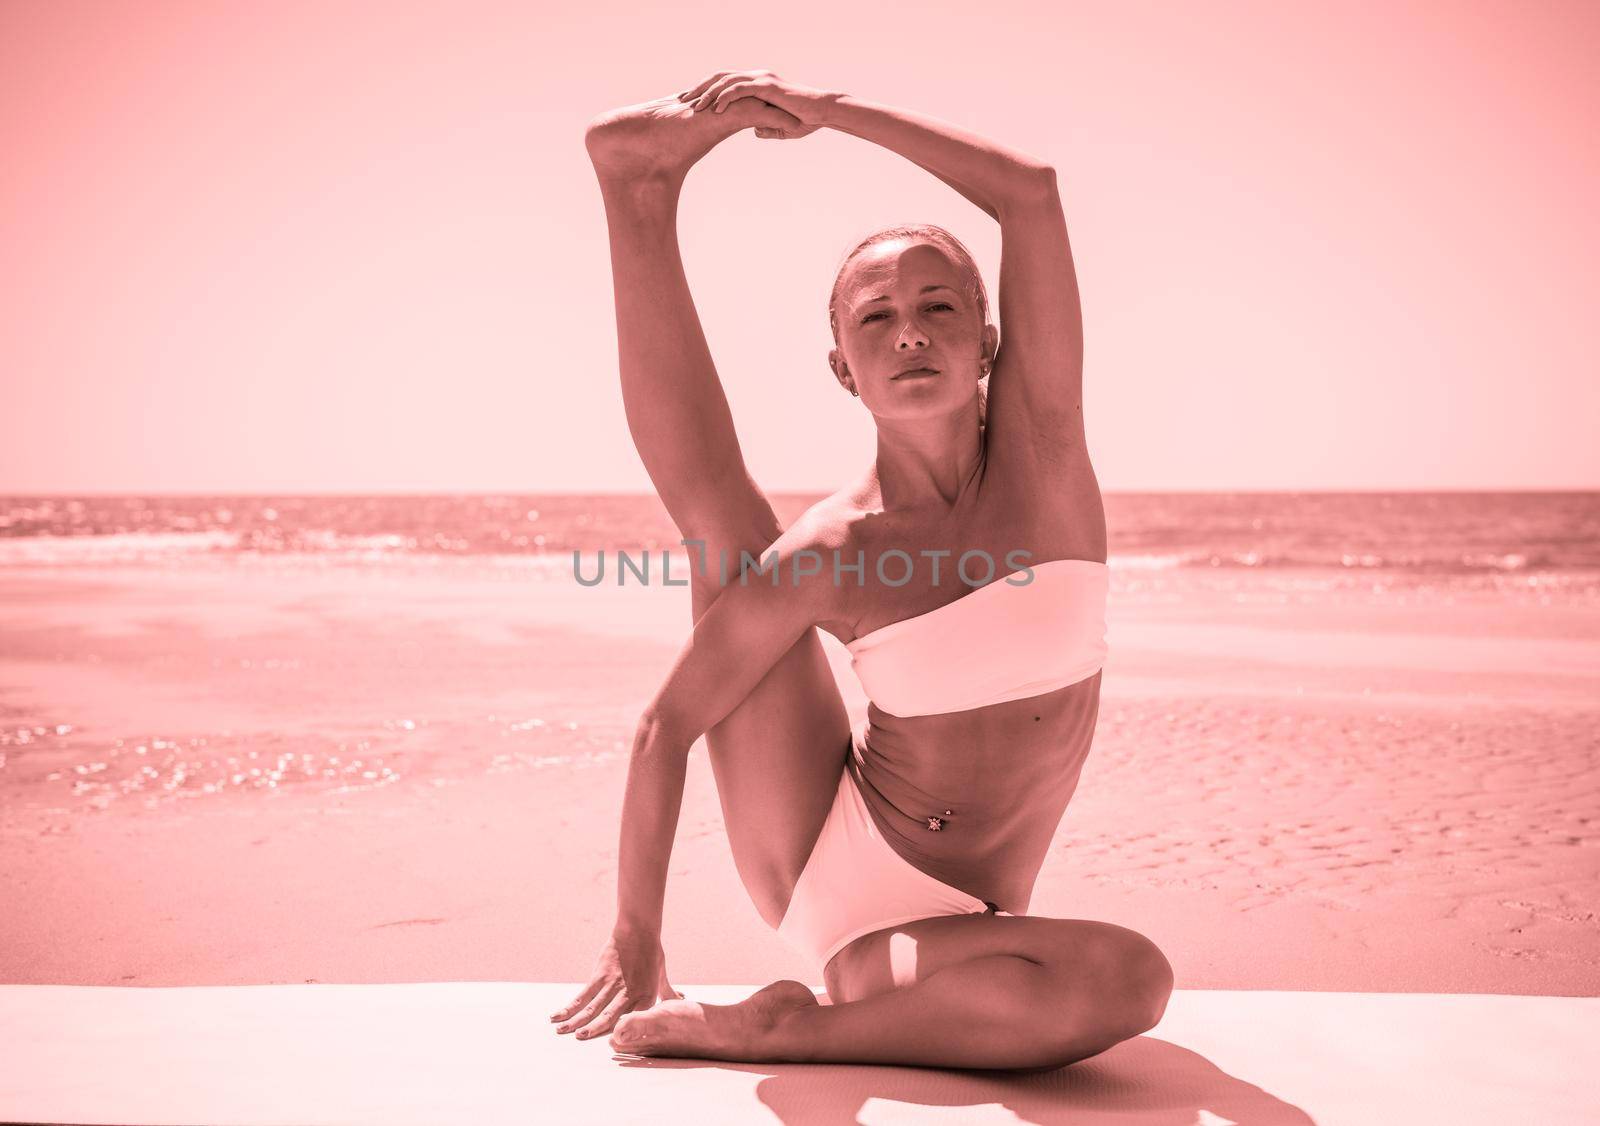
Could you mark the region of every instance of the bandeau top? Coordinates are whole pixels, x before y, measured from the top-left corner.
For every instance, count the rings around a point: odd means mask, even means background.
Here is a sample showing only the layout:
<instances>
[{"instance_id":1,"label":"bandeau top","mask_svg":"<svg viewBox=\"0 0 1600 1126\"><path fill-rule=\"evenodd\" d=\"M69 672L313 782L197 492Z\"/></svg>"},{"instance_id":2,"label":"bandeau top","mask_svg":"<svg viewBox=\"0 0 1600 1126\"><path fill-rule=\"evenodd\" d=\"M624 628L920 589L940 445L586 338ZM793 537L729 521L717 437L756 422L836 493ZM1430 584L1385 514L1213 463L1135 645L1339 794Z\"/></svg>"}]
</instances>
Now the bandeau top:
<instances>
[{"instance_id":1,"label":"bandeau top","mask_svg":"<svg viewBox=\"0 0 1600 1126\"><path fill-rule=\"evenodd\" d=\"M1046 693L1088 678L1101 669L1108 651L1105 639L1109 568L1098 561L1067 559L1030 566L1031 582L1019 582L1020 570L976 588L956 600L921 615L894 622L847 643L854 670L870 700L882 711L897 717L952 713Z\"/></svg>"}]
</instances>

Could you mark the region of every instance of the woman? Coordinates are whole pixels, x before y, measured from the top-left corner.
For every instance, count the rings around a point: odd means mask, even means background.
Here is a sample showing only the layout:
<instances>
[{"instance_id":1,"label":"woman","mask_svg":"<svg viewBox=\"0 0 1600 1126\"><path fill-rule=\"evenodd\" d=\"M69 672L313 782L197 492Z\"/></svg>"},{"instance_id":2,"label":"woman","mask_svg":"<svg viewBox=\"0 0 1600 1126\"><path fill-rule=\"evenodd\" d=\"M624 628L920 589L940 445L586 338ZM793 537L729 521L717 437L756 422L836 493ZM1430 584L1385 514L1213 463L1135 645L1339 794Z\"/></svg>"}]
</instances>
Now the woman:
<instances>
[{"instance_id":1,"label":"woman","mask_svg":"<svg viewBox=\"0 0 1600 1126\"><path fill-rule=\"evenodd\" d=\"M613 1031L612 1046L629 1053L749 1060L866 1062L973 1068L1049 1068L1087 1057L1156 1025L1172 989L1171 967L1149 939L1111 924L1026 916L1034 881L1087 754L1098 710L1106 585L1104 515L1081 420L1081 323L1075 276L1052 168L931 118L786 81L768 71L720 72L679 95L611 112L591 121L585 140L602 189L610 234L623 394L631 433L661 497L700 565L692 581L693 635L638 726L624 797L617 923L588 986L551 1020L583 1039ZM868 239L845 260L829 304L836 345L828 358L836 380L874 416L878 456L863 475L783 529L748 473L687 285L676 239L676 204L688 170L720 141L749 127L761 138L795 139L827 126L897 151L948 184L1001 224L1003 353L977 268L957 240L937 227L895 228ZM737 868L762 917L822 971L830 1005L796 981L776 982L734 1007L692 1004L671 989L659 938L666 876L690 745L704 733ZM814 626L847 643L871 701L866 728L854 735Z\"/></svg>"}]
</instances>

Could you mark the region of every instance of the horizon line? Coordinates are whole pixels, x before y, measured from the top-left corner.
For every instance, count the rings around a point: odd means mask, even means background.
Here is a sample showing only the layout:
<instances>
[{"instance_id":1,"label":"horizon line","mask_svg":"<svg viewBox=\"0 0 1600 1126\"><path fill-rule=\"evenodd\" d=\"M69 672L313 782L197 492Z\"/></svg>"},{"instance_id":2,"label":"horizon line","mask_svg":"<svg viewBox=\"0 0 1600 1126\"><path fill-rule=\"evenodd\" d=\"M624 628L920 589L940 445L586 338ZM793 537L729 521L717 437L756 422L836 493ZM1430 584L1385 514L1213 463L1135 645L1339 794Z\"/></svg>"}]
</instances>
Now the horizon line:
<instances>
[{"instance_id":1,"label":"horizon line","mask_svg":"<svg viewBox=\"0 0 1600 1126\"><path fill-rule=\"evenodd\" d=\"M428 498L451 497L659 497L654 490L598 488L583 490L497 490L493 489L389 490L234 491L170 490L0 491L0 499L67 499L165 497L232 497L239 498L308 497L407 497ZM1336 495L1517 494L1543 495L1600 493L1600 485L1592 486L1532 486L1498 487L1464 486L1432 487L1333 487L1287 488L1253 487L1227 488L1102 488L1102 496L1171 495ZM766 496L827 496L836 489L764 489Z\"/></svg>"}]
</instances>

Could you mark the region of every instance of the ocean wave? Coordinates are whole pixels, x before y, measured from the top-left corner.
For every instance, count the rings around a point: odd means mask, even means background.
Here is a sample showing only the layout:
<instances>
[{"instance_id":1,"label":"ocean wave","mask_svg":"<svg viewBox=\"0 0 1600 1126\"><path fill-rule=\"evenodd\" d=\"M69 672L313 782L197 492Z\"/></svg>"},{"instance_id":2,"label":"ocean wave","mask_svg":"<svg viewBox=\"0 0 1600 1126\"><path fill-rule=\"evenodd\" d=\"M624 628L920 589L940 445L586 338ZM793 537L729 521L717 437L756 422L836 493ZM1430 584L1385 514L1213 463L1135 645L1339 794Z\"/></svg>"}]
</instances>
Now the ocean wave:
<instances>
[{"instance_id":1,"label":"ocean wave","mask_svg":"<svg viewBox=\"0 0 1600 1126\"><path fill-rule=\"evenodd\" d=\"M471 557L542 570L569 569L574 549L488 550L458 537L351 534L325 530L299 530L287 535L265 535L257 531L212 531L196 532L140 532L0 537L0 566L81 565L140 563L177 563L202 557L313 557L352 562L424 560L430 557ZM1110 553L1107 564L1115 571L1150 572L1197 569L1288 570L1305 568L1443 574L1516 573L1549 570L1578 571L1600 570L1600 557L1582 552L1459 552L1453 555L1365 550L1316 550L1312 551L1203 550ZM624 551L637 560L645 554L658 555L664 548L624 547L604 551L611 556ZM591 562L598 551L581 551L582 560ZM681 563L687 556L679 549L672 552Z\"/></svg>"},{"instance_id":2,"label":"ocean wave","mask_svg":"<svg viewBox=\"0 0 1600 1126\"><path fill-rule=\"evenodd\" d=\"M270 560L442 565L443 559L495 560L506 566L570 567L572 555L685 553L680 537L659 497L643 494L439 495L350 496L145 495L0 497L0 565L79 565L210 561L215 565L271 565ZM1129 575L1221 570L1274 572L1320 567L1355 574L1382 572L1515 576L1548 571L1600 573L1600 493L1106 494L1111 566ZM780 523L788 526L821 498L820 494L774 494L771 499Z\"/></svg>"},{"instance_id":3,"label":"ocean wave","mask_svg":"<svg viewBox=\"0 0 1600 1126\"><path fill-rule=\"evenodd\" d=\"M92 535L55 535L15 536L0 538L0 565L28 565L70 563L159 562L197 554L238 551L240 537L237 533L218 531L200 532L135 532Z\"/></svg>"},{"instance_id":4,"label":"ocean wave","mask_svg":"<svg viewBox=\"0 0 1600 1126\"><path fill-rule=\"evenodd\" d=\"M1546 570L1600 570L1600 558L1591 553L1466 552L1450 555L1429 556L1411 552L1351 551L1306 551L1302 552L1218 551L1197 550L1183 553L1139 554L1110 554L1107 564L1114 569L1149 571L1196 568L1269 570L1314 568L1325 569L1402 571L1437 574L1468 574Z\"/></svg>"}]
</instances>

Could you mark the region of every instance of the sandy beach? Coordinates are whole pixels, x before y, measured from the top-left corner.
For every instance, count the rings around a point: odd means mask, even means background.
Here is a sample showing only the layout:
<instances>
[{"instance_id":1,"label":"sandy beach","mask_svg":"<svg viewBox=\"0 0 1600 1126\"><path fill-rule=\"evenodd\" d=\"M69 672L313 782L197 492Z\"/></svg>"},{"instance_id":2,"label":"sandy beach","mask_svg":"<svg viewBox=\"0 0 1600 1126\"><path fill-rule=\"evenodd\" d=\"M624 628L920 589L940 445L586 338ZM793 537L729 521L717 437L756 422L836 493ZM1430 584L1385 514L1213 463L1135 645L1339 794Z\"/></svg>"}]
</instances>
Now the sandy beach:
<instances>
[{"instance_id":1,"label":"sandy beach","mask_svg":"<svg viewBox=\"0 0 1600 1126\"><path fill-rule=\"evenodd\" d=\"M632 725L673 659L689 623L687 591L659 586L580 588L564 562L416 556L370 563L286 555L204 557L174 565L6 566L0 574L0 974L5 983L144 985L465 980L563 981L585 978L611 920L618 811ZM1095 747L1040 879L1032 913L1113 921L1151 935L1170 956L1181 988L1597 994L1600 982L1600 605L1500 583L1481 592L1367 589L1351 575L1305 571L1301 598L1237 569L1162 576L1114 572L1104 693ZM676 982L764 982L805 972L757 916L736 879L703 751L693 756L668 895L665 946ZM842 646L824 638L855 719L866 707Z\"/></svg>"}]
</instances>

